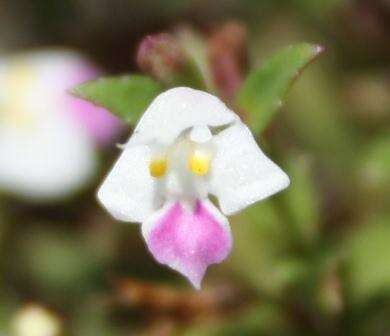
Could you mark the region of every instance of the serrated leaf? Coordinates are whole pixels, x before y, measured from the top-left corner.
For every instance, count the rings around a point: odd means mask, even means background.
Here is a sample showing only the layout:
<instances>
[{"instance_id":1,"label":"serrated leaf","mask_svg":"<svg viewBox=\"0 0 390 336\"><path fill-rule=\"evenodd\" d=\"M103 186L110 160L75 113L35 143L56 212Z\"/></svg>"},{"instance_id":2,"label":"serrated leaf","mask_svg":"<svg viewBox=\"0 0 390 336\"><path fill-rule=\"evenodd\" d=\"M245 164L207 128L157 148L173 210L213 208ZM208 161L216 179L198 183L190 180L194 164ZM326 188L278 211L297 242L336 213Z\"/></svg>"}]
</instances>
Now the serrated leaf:
<instances>
[{"instance_id":1,"label":"serrated leaf","mask_svg":"<svg viewBox=\"0 0 390 336\"><path fill-rule=\"evenodd\" d=\"M127 75L115 77L105 77L95 80L89 81L79 85L72 89L71 93L76 96L89 101L99 106L106 108L123 120L131 124L135 124L141 115L154 98L163 90L162 86L148 77L139 75Z\"/></svg>"},{"instance_id":2,"label":"serrated leaf","mask_svg":"<svg viewBox=\"0 0 390 336\"><path fill-rule=\"evenodd\" d=\"M288 89L301 72L305 66L315 59L323 50L320 46L304 43L288 47L264 62L260 68L252 72L248 77L241 88L237 96L237 104L249 114L249 123L256 134L264 130L272 119L278 108L282 105L282 101Z\"/></svg>"}]
</instances>

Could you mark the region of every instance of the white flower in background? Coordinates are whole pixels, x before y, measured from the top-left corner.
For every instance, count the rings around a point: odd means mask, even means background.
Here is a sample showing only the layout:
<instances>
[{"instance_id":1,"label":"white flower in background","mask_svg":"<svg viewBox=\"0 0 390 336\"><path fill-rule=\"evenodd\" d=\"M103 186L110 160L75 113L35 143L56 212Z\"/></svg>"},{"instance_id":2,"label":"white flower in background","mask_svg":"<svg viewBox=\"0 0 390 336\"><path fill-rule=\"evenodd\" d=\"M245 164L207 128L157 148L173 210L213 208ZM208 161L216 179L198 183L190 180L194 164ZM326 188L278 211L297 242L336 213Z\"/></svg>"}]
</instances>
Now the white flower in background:
<instances>
[{"instance_id":1,"label":"white flower in background","mask_svg":"<svg viewBox=\"0 0 390 336\"><path fill-rule=\"evenodd\" d=\"M8 56L0 59L0 190L35 200L45 200L66 196L84 184L93 176L96 160L96 145L104 144L119 131L120 121L103 109L95 107L89 103L70 96L66 91L81 82L94 78L99 74L96 68L77 53L62 51L40 51Z\"/></svg>"},{"instance_id":2,"label":"white flower in background","mask_svg":"<svg viewBox=\"0 0 390 336\"><path fill-rule=\"evenodd\" d=\"M261 151L247 126L217 98L207 93L189 88L173 88L159 95L152 103L146 111L125 147L123 152L99 190L98 197L100 201L117 220L142 223L142 232L150 251L159 263L165 264L185 275L196 288L200 288L200 284L207 268L211 264L220 262L226 258L232 248L232 239L228 220L224 215L234 214L255 202L263 199L289 186L289 177L269 159ZM209 194L217 197L221 211L207 198Z\"/></svg>"},{"instance_id":3,"label":"white flower in background","mask_svg":"<svg viewBox=\"0 0 390 336\"><path fill-rule=\"evenodd\" d=\"M55 314L44 308L38 305L32 304L34 305L28 305L20 309L15 316L12 321L12 335L17 336L59 336L61 332L62 326L61 320Z\"/></svg>"}]
</instances>

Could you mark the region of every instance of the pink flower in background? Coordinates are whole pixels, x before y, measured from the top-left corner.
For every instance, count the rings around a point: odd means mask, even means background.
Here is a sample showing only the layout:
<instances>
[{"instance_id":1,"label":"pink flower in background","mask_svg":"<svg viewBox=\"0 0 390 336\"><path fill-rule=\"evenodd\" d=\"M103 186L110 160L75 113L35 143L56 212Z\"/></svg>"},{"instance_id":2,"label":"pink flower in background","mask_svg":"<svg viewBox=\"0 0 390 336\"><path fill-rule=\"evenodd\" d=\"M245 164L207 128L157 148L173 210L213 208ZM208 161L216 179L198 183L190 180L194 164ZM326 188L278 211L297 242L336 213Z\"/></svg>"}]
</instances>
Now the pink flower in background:
<instances>
[{"instance_id":1,"label":"pink flower in background","mask_svg":"<svg viewBox=\"0 0 390 336\"><path fill-rule=\"evenodd\" d=\"M96 166L96 154L97 146L113 141L122 127L118 119L103 109L68 95L67 90L80 82L94 78L99 75L99 70L76 52L53 50L24 53L0 58L0 189L27 198L37 200L48 200L67 196L84 185L93 177Z\"/></svg>"},{"instance_id":2,"label":"pink flower in background","mask_svg":"<svg viewBox=\"0 0 390 336\"><path fill-rule=\"evenodd\" d=\"M247 126L243 124L237 115L226 107L219 99L205 92L182 87L171 89L159 95L152 103L144 114L120 157L98 191L98 199L117 220L142 223L142 233L149 249L157 261L167 265L186 276L196 288L200 288L202 279L209 265L223 261L228 255L232 247L232 236L226 215L237 213L248 206L289 186L289 177L261 151ZM218 200L220 210L207 198L213 194Z\"/></svg>"},{"instance_id":3,"label":"pink flower in background","mask_svg":"<svg viewBox=\"0 0 390 336\"><path fill-rule=\"evenodd\" d=\"M86 100L80 99L68 94L64 96L66 102L69 106L69 110L74 116L87 130L91 137L93 137L99 145L104 147L113 142L117 137L119 132L123 127L121 120L105 109L94 105ZM64 92L69 89L75 87L76 85L86 81L98 78L101 74L96 67L84 60L80 59L78 63L76 62L70 65L72 69L70 69L69 77L64 80Z\"/></svg>"}]
</instances>

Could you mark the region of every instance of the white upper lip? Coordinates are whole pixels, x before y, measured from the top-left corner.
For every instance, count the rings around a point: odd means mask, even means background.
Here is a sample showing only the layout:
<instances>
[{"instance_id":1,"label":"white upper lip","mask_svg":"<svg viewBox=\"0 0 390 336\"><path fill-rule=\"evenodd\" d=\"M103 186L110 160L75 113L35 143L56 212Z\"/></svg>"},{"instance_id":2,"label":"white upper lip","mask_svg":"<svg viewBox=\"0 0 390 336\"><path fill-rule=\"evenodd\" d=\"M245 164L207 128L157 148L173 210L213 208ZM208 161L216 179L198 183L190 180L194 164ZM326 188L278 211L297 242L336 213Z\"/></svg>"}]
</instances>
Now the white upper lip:
<instances>
[{"instance_id":1,"label":"white upper lip","mask_svg":"<svg viewBox=\"0 0 390 336\"><path fill-rule=\"evenodd\" d=\"M226 107L219 99L205 92L183 87L168 90L157 97L145 112L119 159L98 191L98 200L119 220L141 222L161 207L164 202L175 197L180 201L185 202L189 194L197 198L205 198L210 193L217 197L222 212L227 215L235 213L255 202L263 199L287 187L289 183L288 176L261 151L247 126L242 123L237 115ZM208 176L200 179L196 178L193 186L175 172L167 173L168 187L161 195L161 182L149 175L148 165L151 160L154 146L165 148L174 146L186 130L190 130L186 138L208 144L213 148L212 165ZM226 126L227 127L212 137L208 127Z\"/></svg>"}]
</instances>

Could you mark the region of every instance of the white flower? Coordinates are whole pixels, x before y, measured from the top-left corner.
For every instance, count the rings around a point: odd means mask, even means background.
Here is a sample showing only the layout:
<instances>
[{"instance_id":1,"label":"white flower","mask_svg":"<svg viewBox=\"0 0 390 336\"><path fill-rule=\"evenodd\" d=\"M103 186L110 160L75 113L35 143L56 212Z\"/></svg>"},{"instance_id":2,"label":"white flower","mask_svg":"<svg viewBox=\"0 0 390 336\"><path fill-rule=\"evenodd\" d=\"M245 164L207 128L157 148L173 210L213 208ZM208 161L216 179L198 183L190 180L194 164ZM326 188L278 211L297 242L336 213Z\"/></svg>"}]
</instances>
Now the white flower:
<instances>
[{"instance_id":1,"label":"white flower","mask_svg":"<svg viewBox=\"0 0 390 336\"><path fill-rule=\"evenodd\" d=\"M31 304L26 306L19 310L15 316L12 321L12 329L13 335L18 336L59 336L62 328L62 324L59 318L55 314L40 306L35 304Z\"/></svg>"},{"instance_id":2,"label":"white flower","mask_svg":"<svg viewBox=\"0 0 390 336\"><path fill-rule=\"evenodd\" d=\"M97 193L99 200L117 220L142 223L142 232L150 251L158 262L167 265L183 274L198 288L209 264L221 262L229 254L232 244L232 239L228 221L224 215L230 215L289 186L289 177L261 151L247 126L217 98L205 92L183 87L171 89L159 95L152 103L146 111L125 147L123 152ZM208 195L216 195L222 213L208 200Z\"/></svg>"},{"instance_id":3,"label":"white flower","mask_svg":"<svg viewBox=\"0 0 390 336\"><path fill-rule=\"evenodd\" d=\"M96 159L96 145L95 140L100 141L110 137L113 129L119 125L119 121L104 110L95 107L91 104L69 96L66 91L76 84L99 75L97 69L78 54L71 52L54 50L11 55L0 59L0 189L27 198L37 200L59 198L67 195L86 183L94 174Z\"/></svg>"}]
</instances>

